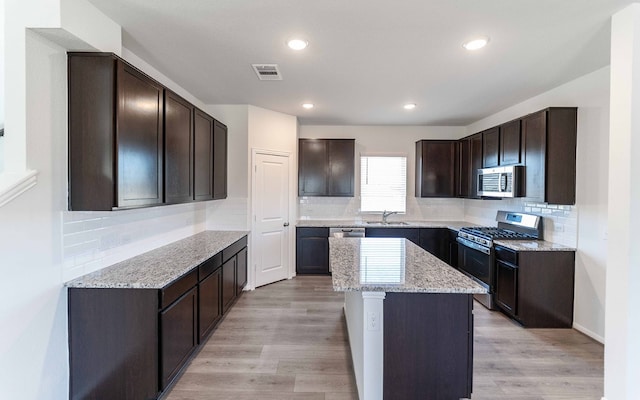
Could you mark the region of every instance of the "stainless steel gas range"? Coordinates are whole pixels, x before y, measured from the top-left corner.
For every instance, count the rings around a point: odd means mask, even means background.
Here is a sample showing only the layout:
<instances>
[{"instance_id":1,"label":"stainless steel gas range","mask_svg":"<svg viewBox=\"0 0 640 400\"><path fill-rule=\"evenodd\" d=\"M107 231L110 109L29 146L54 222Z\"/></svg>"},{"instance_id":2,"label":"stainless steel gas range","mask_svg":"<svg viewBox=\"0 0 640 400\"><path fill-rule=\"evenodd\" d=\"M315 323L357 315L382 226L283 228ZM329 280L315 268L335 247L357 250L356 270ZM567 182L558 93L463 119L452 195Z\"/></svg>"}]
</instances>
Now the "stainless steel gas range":
<instances>
[{"instance_id":1,"label":"stainless steel gas range","mask_svg":"<svg viewBox=\"0 0 640 400\"><path fill-rule=\"evenodd\" d=\"M495 309L493 298L495 292L496 274L494 247L493 240L542 240L543 230L541 217L536 215L514 212L498 211L496 217L497 227L465 227L460 229L457 239L458 244L458 268L464 273L488 289L488 294L475 295L476 299L486 307L490 309Z\"/></svg>"}]
</instances>

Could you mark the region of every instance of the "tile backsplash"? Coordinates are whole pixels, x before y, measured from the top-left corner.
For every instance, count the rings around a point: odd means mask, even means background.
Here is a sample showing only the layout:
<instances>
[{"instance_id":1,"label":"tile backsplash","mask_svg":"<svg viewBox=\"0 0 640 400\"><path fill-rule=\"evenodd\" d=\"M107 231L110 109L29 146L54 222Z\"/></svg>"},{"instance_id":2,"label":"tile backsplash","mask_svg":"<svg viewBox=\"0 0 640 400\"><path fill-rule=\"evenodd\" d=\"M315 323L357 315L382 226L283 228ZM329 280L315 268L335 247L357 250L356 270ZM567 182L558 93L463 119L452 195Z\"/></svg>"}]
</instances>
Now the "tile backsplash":
<instances>
[{"instance_id":1,"label":"tile backsplash","mask_svg":"<svg viewBox=\"0 0 640 400\"><path fill-rule=\"evenodd\" d=\"M360 197L299 197L298 202L298 219L352 219L373 220L380 219L380 214L360 213ZM464 219L464 203L462 199L430 199L410 197L407 201L407 209L405 214L391 216L390 219L407 221L416 220L459 220Z\"/></svg>"},{"instance_id":2,"label":"tile backsplash","mask_svg":"<svg viewBox=\"0 0 640 400\"><path fill-rule=\"evenodd\" d=\"M84 274L89 273L194 234L204 230L206 223L206 203L187 204L108 212L62 212L63 281L68 281Z\"/></svg>"},{"instance_id":3,"label":"tile backsplash","mask_svg":"<svg viewBox=\"0 0 640 400\"><path fill-rule=\"evenodd\" d=\"M576 206L566 205L555 205L543 203L534 203L521 199L485 200L475 200L465 199L465 220L476 224L492 226L496 225L495 217L498 210L513 211L517 211L539 215L543 217L544 240L572 247L577 247L577 235L578 211Z\"/></svg>"},{"instance_id":4,"label":"tile backsplash","mask_svg":"<svg viewBox=\"0 0 640 400\"><path fill-rule=\"evenodd\" d=\"M543 216L544 240L572 247L577 246L577 226L578 218L576 206L560 205L554 205L543 203L534 203L521 199L483 200L478 200L447 198L421 198L409 197L407 201L407 212L403 215L395 215L389 218L397 220L437 220L444 221L453 220L458 221L463 220L480 225L493 226L497 225L495 218L498 210L525 212ZM298 219L352 219L373 220L381 218L379 214L361 214L359 209L360 201L359 197L298 197Z\"/></svg>"}]
</instances>

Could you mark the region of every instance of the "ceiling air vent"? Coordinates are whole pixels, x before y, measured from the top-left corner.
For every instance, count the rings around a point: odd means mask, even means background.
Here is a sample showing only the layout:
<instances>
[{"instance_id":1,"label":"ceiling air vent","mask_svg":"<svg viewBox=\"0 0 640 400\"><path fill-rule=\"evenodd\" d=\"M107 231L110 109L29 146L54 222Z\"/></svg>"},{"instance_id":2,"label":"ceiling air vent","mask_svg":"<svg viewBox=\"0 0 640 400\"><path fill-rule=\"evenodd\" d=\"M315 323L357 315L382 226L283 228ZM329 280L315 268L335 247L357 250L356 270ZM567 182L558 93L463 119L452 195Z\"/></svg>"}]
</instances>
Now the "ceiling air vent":
<instances>
[{"instance_id":1,"label":"ceiling air vent","mask_svg":"<svg viewBox=\"0 0 640 400\"><path fill-rule=\"evenodd\" d=\"M278 68L277 64L252 64L252 66L257 75L260 80L283 80Z\"/></svg>"}]
</instances>

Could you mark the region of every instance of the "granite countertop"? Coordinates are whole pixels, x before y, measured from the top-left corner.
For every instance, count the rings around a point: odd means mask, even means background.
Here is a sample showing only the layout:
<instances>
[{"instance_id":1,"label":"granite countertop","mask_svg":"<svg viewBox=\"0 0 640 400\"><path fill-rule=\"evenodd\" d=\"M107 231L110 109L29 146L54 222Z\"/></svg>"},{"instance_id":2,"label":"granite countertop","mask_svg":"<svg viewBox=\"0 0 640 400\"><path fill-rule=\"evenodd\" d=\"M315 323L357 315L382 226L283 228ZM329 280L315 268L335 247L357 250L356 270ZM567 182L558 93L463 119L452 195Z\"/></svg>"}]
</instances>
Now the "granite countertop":
<instances>
[{"instance_id":1,"label":"granite countertop","mask_svg":"<svg viewBox=\"0 0 640 400\"><path fill-rule=\"evenodd\" d=\"M396 238L329 238L330 253L333 287L335 291L373 291L427 293L462 293L466 294L487 293L484 288L468 277L408 240Z\"/></svg>"},{"instance_id":2,"label":"granite countertop","mask_svg":"<svg viewBox=\"0 0 640 400\"><path fill-rule=\"evenodd\" d=\"M494 240L494 244L503 246L513 250L520 251L576 251L576 248L566 246L542 240Z\"/></svg>"},{"instance_id":3,"label":"granite countertop","mask_svg":"<svg viewBox=\"0 0 640 400\"><path fill-rule=\"evenodd\" d=\"M388 224L382 224L378 221L371 221L375 223L368 223L367 221L357 220L298 220L296 224L297 227L318 227L341 228L357 227L382 228L448 228L458 231L461 227L475 226L479 225L463 221L400 221L395 221L391 219Z\"/></svg>"},{"instance_id":4,"label":"granite countertop","mask_svg":"<svg viewBox=\"0 0 640 400\"><path fill-rule=\"evenodd\" d=\"M205 231L150 251L92 273L80 277L66 283L67 288L136 288L161 289L193 269L206 260L248 234L248 231Z\"/></svg>"}]
</instances>

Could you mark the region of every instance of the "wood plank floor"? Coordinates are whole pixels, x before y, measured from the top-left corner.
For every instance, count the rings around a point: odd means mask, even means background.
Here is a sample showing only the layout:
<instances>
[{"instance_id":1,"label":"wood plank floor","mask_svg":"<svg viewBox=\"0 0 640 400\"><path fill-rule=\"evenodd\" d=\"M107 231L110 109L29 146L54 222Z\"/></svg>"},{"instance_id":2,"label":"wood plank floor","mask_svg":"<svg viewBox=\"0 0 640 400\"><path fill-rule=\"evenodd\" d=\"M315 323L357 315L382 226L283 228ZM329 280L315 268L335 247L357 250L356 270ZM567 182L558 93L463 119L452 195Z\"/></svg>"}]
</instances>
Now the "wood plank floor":
<instances>
[{"instance_id":1,"label":"wood plank floor","mask_svg":"<svg viewBox=\"0 0 640 400\"><path fill-rule=\"evenodd\" d=\"M357 400L357 395L342 312L344 294L332 291L330 277L304 276L266 286L251 292L245 292L187 368L184 374L165 399L173 400ZM524 329L497 312L490 312L476 302L475 311L474 386L472 400L599 400L603 391L603 346L574 330Z\"/></svg>"}]
</instances>

